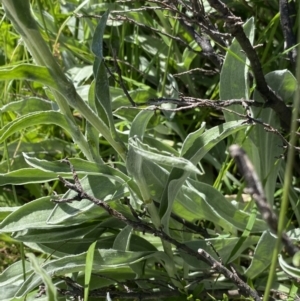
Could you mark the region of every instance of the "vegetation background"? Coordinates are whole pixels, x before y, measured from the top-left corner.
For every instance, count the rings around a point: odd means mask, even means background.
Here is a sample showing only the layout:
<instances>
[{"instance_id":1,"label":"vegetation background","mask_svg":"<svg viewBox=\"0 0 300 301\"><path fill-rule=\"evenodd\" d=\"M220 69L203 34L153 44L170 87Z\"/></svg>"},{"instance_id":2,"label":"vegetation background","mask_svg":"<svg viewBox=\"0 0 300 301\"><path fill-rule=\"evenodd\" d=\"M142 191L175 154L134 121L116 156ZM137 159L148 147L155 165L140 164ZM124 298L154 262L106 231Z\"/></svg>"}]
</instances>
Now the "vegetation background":
<instances>
[{"instance_id":1,"label":"vegetation background","mask_svg":"<svg viewBox=\"0 0 300 301\"><path fill-rule=\"evenodd\" d=\"M0 81L1 88L0 121L1 162L0 167L0 234L1 238L0 277L1 300L161 300L300 300L298 292L300 273L299 239L300 235L298 110L299 106L298 83L300 78L297 37L299 33L300 7L297 1L212 0L120 1L100 1L2 0L1 16ZM232 144L242 145L250 160L246 158L243 152Z\"/></svg>"}]
</instances>

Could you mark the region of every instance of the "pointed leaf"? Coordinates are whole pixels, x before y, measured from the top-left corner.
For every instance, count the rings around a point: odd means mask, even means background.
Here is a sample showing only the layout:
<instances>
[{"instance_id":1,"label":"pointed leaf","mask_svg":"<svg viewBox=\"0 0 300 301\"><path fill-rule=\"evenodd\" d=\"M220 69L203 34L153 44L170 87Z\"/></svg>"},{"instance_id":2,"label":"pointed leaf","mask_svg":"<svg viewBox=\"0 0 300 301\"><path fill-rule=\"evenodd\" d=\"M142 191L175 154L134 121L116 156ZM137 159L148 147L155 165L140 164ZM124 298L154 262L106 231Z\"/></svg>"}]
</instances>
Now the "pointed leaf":
<instances>
[{"instance_id":1,"label":"pointed leaf","mask_svg":"<svg viewBox=\"0 0 300 301\"><path fill-rule=\"evenodd\" d=\"M106 25L109 13L109 10L102 15L102 16L95 30L92 43L92 51L97 58L98 56L101 60L103 57L103 38Z\"/></svg>"},{"instance_id":2,"label":"pointed leaf","mask_svg":"<svg viewBox=\"0 0 300 301\"><path fill-rule=\"evenodd\" d=\"M268 268L271 263L273 257L269 255L272 254L275 247L276 241L276 237L273 236L269 231L265 231L261 236L261 237L255 249L253 258L249 267L245 272L245 274L248 278L253 279L258 276L265 270Z\"/></svg>"},{"instance_id":3,"label":"pointed leaf","mask_svg":"<svg viewBox=\"0 0 300 301\"><path fill-rule=\"evenodd\" d=\"M218 142L240 130L248 126L242 121L230 122L217 126L206 131L196 139L195 139L193 144L190 148L185 150L184 158L189 159L193 164L197 164L211 148L213 148ZM166 230L168 229L169 217L171 213L172 209L173 203L180 188L188 177L190 173L177 168L173 168L168 178L168 180L165 186L164 192L161 198L160 207L160 216L162 216L162 222Z\"/></svg>"},{"instance_id":4,"label":"pointed leaf","mask_svg":"<svg viewBox=\"0 0 300 301\"><path fill-rule=\"evenodd\" d=\"M120 251L109 249L107 250L97 249L94 255L93 270L99 272L103 269L108 267L115 268L128 265L145 259L152 256L153 252L128 252ZM63 258L46 262L42 267L46 272L47 274L59 276L60 275L64 275L68 273L80 272L85 270L86 260L86 252L80 254L76 255L67 256ZM28 277L19 290L16 297L20 297L26 294L41 284L42 280L40 276L36 274L34 274Z\"/></svg>"},{"instance_id":5,"label":"pointed leaf","mask_svg":"<svg viewBox=\"0 0 300 301\"><path fill-rule=\"evenodd\" d=\"M130 241L132 233L132 229L133 230L131 226L128 225L124 228L123 228L117 236L115 240L113 245L113 249L124 251L128 251L129 249Z\"/></svg>"},{"instance_id":6,"label":"pointed leaf","mask_svg":"<svg viewBox=\"0 0 300 301\"><path fill-rule=\"evenodd\" d=\"M47 86L55 89L59 89L59 86L51 75L49 71L46 67L39 66L28 64L22 64L20 65L8 68L0 68L0 81L3 80L14 80L19 79L23 80L36 81L46 85Z\"/></svg>"},{"instance_id":7,"label":"pointed leaf","mask_svg":"<svg viewBox=\"0 0 300 301\"><path fill-rule=\"evenodd\" d=\"M294 278L299 279L300 277L300 271L299 267L295 267L287 263L283 258L281 254L280 253L278 257L279 263L284 272Z\"/></svg>"},{"instance_id":8,"label":"pointed leaf","mask_svg":"<svg viewBox=\"0 0 300 301\"><path fill-rule=\"evenodd\" d=\"M247 66L247 58L245 52L244 52L236 39L234 39L230 47L227 51L223 66L221 71L220 78L220 96L221 100L235 99L242 98L248 99L249 92L248 83L247 73L249 69L249 66ZM245 23L243 27L244 31L251 43L253 43L254 37L255 27L254 22L254 18L252 17ZM223 112L227 122L236 120L237 117L231 113ZM232 110L241 113L243 112L243 108L239 105L230 106Z\"/></svg>"},{"instance_id":9,"label":"pointed leaf","mask_svg":"<svg viewBox=\"0 0 300 301\"><path fill-rule=\"evenodd\" d=\"M95 241L95 242L91 244L87 252L86 257L85 277L84 296L84 301L88 301L89 297L90 284L92 271L93 269L93 265L95 249L97 241Z\"/></svg>"},{"instance_id":10,"label":"pointed leaf","mask_svg":"<svg viewBox=\"0 0 300 301\"><path fill-rule=\"evenodd\" d=\"M57 296L57 290L52 281L51 278L46 272L40 265L37 261L34 255L30 253L26 255L29 259L31 263L32 268L36 274L38 274L41 278L46 288L46 292L47 298L48 301L58 301Z\"/></svg>"},{"instance_id":11,"label":"pointed leaf","mask_svg":"<svg viewBox=\"0 0 300 301\"><path fill-rule=\"evenodd\" d=\"M39 98L35 97L30 97L32 98L21 99L23 100L15 101L11 102L5 105L0 108L0 112L10 112L8 111L16 112L22 115L24 115L32 112L43 111L49 111L54 110L54 108L58 109L58 105L54 102Z\"/></svg>"},{"instance_id":12,"label":"pointed leaf","mask_svg":"<svg viewBox=\"0 0 300 301\"><path fill-rule=\"evenodd\" d=\"M44 197L28 203L27 203L20 207L16 211L12 212L7 218L6 217L0 225L0 232L5 233L13 232L28 229L38 229L36 228L42 229L53 228L53 225L47 225L46 221L54 207L56 206L54 203L50 202L50 197Z\"/></svg>"},{"instance_id":13,"label":"pointed leaf","mask_svg":"<svg viewBox=\"0 0 300 301\"><path fill-rule=\"evenodd\" d=\"M132 123L130 131L129 138L136 136L142 140L143 137L147 126L154 113L153 111L141 110L143 111L139 112Z\"/></svg>"},{"instance_id":14,"label":"pointed leaf","mask_svg":"<svg viewBox=\"0 0 300 301\"><path fill-rule=\"evenodd\" d=\"M189 172L193 172L197 174L202 174L197 167L188 160L185 159L181 157L176 157L170 154L168 155L163 155L159 154L159 151L153 152L154 149L145 144L144 144L137 138L130 138L129 140L129 144L132 149L133 149L135 154L140 156L144 159L142 160L147 160L151 161L160 165L164 165L172 167L175 167Z\"/></svg>"},{"instance_id":15,"label":"pointed leaf","mask_svg":"<svg viewBox=\"0 0 300 301\"><path fill-rule=\"evenodd\" d=\"M18 118L7 124L2 128L0 130L0 142L2 142L8 137L17 132L22 130L27 127L43 124L55 124L61 127L71 133L69 128L71 124L67 122L67 117L60 113L56 111L48 111L46 112L37 112L28 114L24 116Z\"/></svg>"}]
</instances>

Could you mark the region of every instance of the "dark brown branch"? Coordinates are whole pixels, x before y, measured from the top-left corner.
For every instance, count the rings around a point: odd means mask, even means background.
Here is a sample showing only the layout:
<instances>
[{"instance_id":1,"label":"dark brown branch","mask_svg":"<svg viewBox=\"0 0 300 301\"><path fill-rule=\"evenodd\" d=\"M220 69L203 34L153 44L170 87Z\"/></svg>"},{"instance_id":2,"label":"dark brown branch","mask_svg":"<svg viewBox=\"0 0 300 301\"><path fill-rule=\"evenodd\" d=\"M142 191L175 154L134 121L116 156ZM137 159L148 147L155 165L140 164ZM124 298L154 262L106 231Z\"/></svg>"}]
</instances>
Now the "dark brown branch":
<instances>
[{"instance_id":1,"label":"dark brown branch","mask_svg":"<svg viewBox=\"0 0 300 301\"><path fill-rule=\"evenodd\" d=\"M164 103L172 103L177 105L177 107L173 109L169 109L163 108L162 110L171 112L175 112L202 107L216 109L214 110L225 111L246 120L245 123L253 124L257 124L264 127L265 130L276 135L281 139L283 143L283 147L292 147L298 152L300 152L300 147L292 146L279 130L273 127L269 124L264 122L259 119L256 119L251 116L249 109L250 106L257 107L262 107L265 105L263 103L252 100L236 99L227 100L223 101L214 101L206 99L202 99L190 97L182 97L181 99L165 98L151 99L146 103L140 103L137 105L142 108L136 107L136 109L141 110L152 110L161 109L160 105ZM245 108L246 114L242 114L227 108L228 107L237 104L241 105ZM118 109L132 109L132 107L127 107L123 106ZM145 105L151 105L147 108L141 107ZM293 167L299 172L297 165ZM295 134L300 135L298 132Z\"/></svg>"},{"instance_id":2,"label":"dark brown branch","mask_svg":"<svg viewBox=\"0 0 300 301\"><path fill-rule=\"evenodd\" d=\"M231 271L224 266L205 251L199 248L198 252L193 250L184 244L181 243L172 238L168 235L161 229L156 229L150 224L145 223L141 221L132 220L126 217L121 213L110 207L107 202L105 202L90 195L85 192L82 187L76 172L72 164L67 160L62 161L68 163L73 174L74 184L73 184L59 176L60 181L63 182L66 187L76 192L77 192L77 196L71 199L64 199L54 200L54 202L59 203L68 202L79 201L83 199L87 199L96 205L104 209L109 215L114 217L120 220L129 225L135 229L140 231L144 233L149 233L158 237L174 245L179 249L196 258L201 261L205 262L214 269L235 283L240 290L245 294L250 296L256 301L261 301L260 297L256 291L254 290L247 284L236 274Z\"/></svg>"},{"instance_id":3,"label":"dark brown branch","mask_svg":"<svg viewBox=\"0 0 300 301\"><path fill-rule=\"evenodd\" d=\"M263 218L267 223L274 234L277 234L278 228L278 219L276 215L267 201L264 192L262 185L256 172L253 166L245 152L242 148L237 145L232 145L229 149L231 156L234 158L240 172L244 177L247 184L247 192L251 194ZM292 256L299 250L292 242L285 232L282 235L281 240L290 256Z\"/></svg>"},{"instance_id":4,"label":"dark brown branch","mask_svg":"<svg viewBox=\"0 0 300 301\"><path fill-rule=\"evenodd\" d=\"M296 45L296 38L292 30L293 26L291 21L289 9L289 5L287 0L280 0L279 2L280 20L285 42L285 49L288 49ZM289 51L288 55L290 60L291 66L296 66L297 56L297 50L298 49L294 48L293 49Z\"/></svg>"},{"instance_id":5,"label":"dark brown branch","mask_svg":"<svg viewBox=\"0 0 300 301\"><path fill-rule=\"evenodd\" d=\"M203 99L192 97L185 97L185 96L180 99L166 98L149 99L147 103L139 104L140 105L148 104L149 105L160 105L164 103L171 103L179 105L177 106L181 106L194 105L200 107L202 106L207 107L227 107L229 106L238 104L243 105L243 103L247 103L250 106L259 107L263 107L264 105L263 103L259 102L249 99L250 100L241 99L221 100L217 100Z\"/></svg>"},{"instance_id":6,"label":"dark brown branch","mask_svg":"<svg viewBox=\"0 0 300 301\"><path fill-rule=\"evenodd\" d=\"M197 32L194 27L189 24L186 20L180 20L181 24L192 37L201 48L202 50L201 54L212 62L216 67L216 68L221 69L221 68L223 64L223 60L221 56L217 54L211 45L211 44L208 38L202 34L202 35Z\"/></svg>"},{"instance_id":7,"label":"dark brown branch","mask_svg":"<svg viewBox=\"0 0 300 301\"><path fill-rule=\"evenodd\" d=\"M211 6L217 10L221 15L225 19L226 25L232 36L236 38L240 45L243 50L247 56L251 64L252 69L256 83L256 87L269 107L271 107L277 114L280 119L282 127L289 132L291 121L291 111L285 104L279 95L276 95L274 91L267 85L262 69L258 56L255 50L251 44L249 40L245 34L242 27L243 23L241 19L235 16L224 3L218 0L208 0Z\"/></svg>"},{"instance_id":8,"label":"dark brown branch","mask_svg":"<svg viewBox=\"0 0 300 301\"><path fill-rule=\"evenodd\" d=\"M195 26L201 28L202 31L219 45L221 46L220 51L224 51L223 49L227 47L227 45L223 38L229 38L229 35L225 33L220 33L215 25L211 23L205 12L203 5L197 0L192 0L192 6L187 5L188 2L183 2L179 0L172 0L169 2L172 2L174 11L180 16L180 20L184 21L186 24ZM185 6L186 8L192 16L188 16L186 13L182 13L175 7L180 5Z\"/></svg>"},{"instance_id":9,"label":"dark brown branch","mask_svg":"<svg viewBox=\"0 0 300 301\"><path fill-rule=\"evenodd\" d=\"M173 74L174 77L178 77L182 75L191 74L194 72L199 72L203 74L208 76L212 76L218 74L218 72L214 70L209 70L201 68L195 68L191 69L187 71L181 72L179 73Z\"/></svg>"}]
</instances>

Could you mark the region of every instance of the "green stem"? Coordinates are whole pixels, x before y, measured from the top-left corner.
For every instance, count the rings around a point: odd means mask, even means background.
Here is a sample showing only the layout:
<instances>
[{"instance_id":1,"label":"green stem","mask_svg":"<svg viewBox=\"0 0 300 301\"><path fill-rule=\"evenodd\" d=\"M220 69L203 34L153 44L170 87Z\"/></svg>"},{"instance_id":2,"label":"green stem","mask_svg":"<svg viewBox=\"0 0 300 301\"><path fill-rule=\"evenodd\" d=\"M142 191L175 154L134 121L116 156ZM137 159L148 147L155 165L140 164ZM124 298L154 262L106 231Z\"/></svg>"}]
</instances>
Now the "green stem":
<instances>
[{"instance_id":1,"label":"green stem","mask_svg":"<svg viewBox=\"0 0 300 301\"><path fill-rule=\"evenodd\" d=\"M283 192L278 226L277 237L275 248L273 252L272 260L267 283L263 300L265 301L269 300L269 294L272 287L273 279L276 272L277 261L281 246L281 240L282 234L285 229L285 224L286 214L288 206L289 200L289 189L292 184L292 174L295 156L295 150L297 126L297 120L299 111L300 101L300 94L299 87L298 85L296 92L293 105L293 109L291 127L290 146L288 150L286 169L285 171ZM297 55L297 61L296 76L298 84L300 81L300 55ZM300 31L298 31L298 54L300 53L300 48L299 44L300 40ZM300 5L298 11L298 16L300 16Z\"/></svg>"}]
</instances>

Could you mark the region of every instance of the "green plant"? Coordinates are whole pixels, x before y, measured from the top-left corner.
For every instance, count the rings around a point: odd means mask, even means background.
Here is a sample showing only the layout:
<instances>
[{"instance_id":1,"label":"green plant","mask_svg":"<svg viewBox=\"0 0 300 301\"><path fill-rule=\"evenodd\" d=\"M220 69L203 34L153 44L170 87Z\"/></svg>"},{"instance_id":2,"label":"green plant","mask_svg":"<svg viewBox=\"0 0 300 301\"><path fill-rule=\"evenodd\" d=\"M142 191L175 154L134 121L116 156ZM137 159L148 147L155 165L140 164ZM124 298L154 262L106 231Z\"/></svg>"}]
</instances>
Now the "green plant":
<instances>
[{"instance_id":1,"label":"green plant","mask_svg":"<svg viewBox=\"0 0 300 301\"><path fill-rule=\"evenodd\" d=\"M220 78L204 78L199 88L192 75L185 73L201 62L197 55L200 47L176 17L184 15L184 6L178 5L174 14L166 17L167 10L157 10L150 1L146 10L140 3L103 3L83 2L69 1L67 5L44 1L51 15L41 9L42 2L33 7L36 20L31 16L29 1L2 0L7 15L24 42L30 54L24 49L25 60L17 59L0 69L0 79L5 82L5 91L14 91L22 96L19 100L2 104L0 138L4 153L1 166L0 186L14 185L15 207L2 207L0 231L11 235L11 240L23 243L35 253L9 266L0 276L0 287L4 289L3 300L33 298L37 295L46 300L66 300L66 295L82 296L85 300L148 297L165 300L206 298L209 294L226 301L228 290L237 287L243 296L258 300L266 285L269 266L276 239L252 202L248 204L228 201L224 194L242 193L242 186L232 167L232 162L225 152L232 139L243 146L252 161L263 184L269 204L273 207L278 175L282 177L285 163L277 158L283 151L278 145L287 140L266 131L264 126L276 132L284 118L275 114L277 108L263 108L260 85L253 95L258 107L250 107L251 115L245 114L240 101L229 109L222 105L222 101L237 99L249 100L255 87L248 81L249 62L238 39L231 41L228 48L215 38L226 55L223 65L218 55L214 55L209 65L222 68ZM287 103L291 102L298 83L290 70L275 70L266 75L267 84ZM207 124L201 122L214 114L223 119L222 114L203 109L195 100L188 103L192 109L181 113L179 92L186 87L194 100L200 92L203 98L213 98L220 93L220 102L203 102L203 106L223 109L225 120ZM289 266L289 259L281 257L279 270L272 289L294 296L297 289L296 281L289 282L283 271L294 277L299 274L299 268ZM244 31L250 42L254 42L255 19L251 18L244 25ZM295 187L290 187L296 224L300 221ZM27 200L21 204L16 203L20 195L19 186L27 190ZM290 225L288 234L298 239L298 226ZM99 21L83 17L96 11L102 16ZM212 182L213 173L208 170L211 165L218 171L218 179ZM39 94L33 96L22 88L26 85ZM183 75L179 81L172 74L175 70ZM42 28L41 34L35 20ZM68 180L75 181L75 187Z\"/></svg>"}]
</instances>

